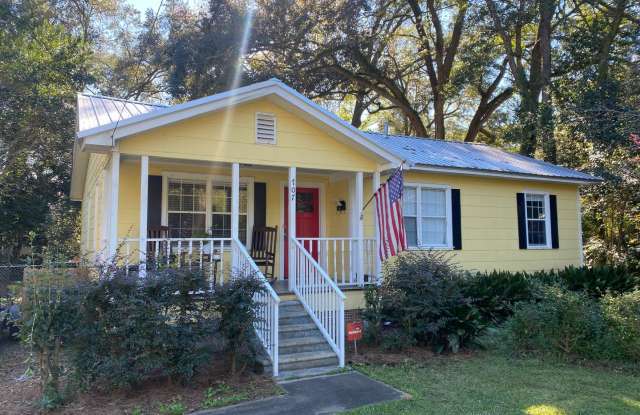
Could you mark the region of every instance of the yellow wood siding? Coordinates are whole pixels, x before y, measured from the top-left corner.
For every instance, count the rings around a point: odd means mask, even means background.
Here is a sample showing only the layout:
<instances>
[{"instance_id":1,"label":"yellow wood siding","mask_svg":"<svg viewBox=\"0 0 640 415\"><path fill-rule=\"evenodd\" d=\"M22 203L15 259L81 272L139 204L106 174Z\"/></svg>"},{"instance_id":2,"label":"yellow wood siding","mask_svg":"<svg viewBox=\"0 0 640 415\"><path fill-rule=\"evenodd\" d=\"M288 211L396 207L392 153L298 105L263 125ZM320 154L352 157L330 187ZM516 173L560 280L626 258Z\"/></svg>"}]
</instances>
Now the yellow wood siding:
<instances>
[{"instance_id":1,"label":"yellow wood siding","mask_svg":"<svg viewBox=\"0 0 640 415\"><path fill-rule=\"evenodd\" d=\"M534 270L555 268L580 264L579 221L579 214L577 206L578 185L469 176L433 174L414 172L406 172L405 181L414 183L447 185L461 190L461 200L462 251L450 251L454 256L454 260L469 270ZM517 192L538 191L557 195L559 249L519 249L516 198Z\"/></svg>"},{"instance_id":2,"label":"yellow wood siding","mask_svg":"<svg viewBox=\"0 0 640 415\"><path fill-rule=\"evenodd\" d=\"M82 225L81 236L81 255L93 259L96 251L103 248L102 242L105 237L102 233L102 227L104 218L105 190L105 168L109 160L109 156L102 154L91 154L89 160L86 179L85 188L81 209L81 221Z\"/></svg>"},{"instance_id":3,"label":"yellow wood siding","mask_svg":"<svg viewBox=\"0 0 640 415\"><path fill-rule=\"evenodd\" d=\"M333 170L360 171L373 171L377 168L375 159L367 156L361 152L336 140L325 132L266 99L261 99L248 103L239 105L228 111L219 111L159 128L124 139L118 145L123 154L143 154L159 157L241 163L287 167L291 166ZM257 144L255 136L255 116L257 112L273 113L276 117L276 126L277 144Z\"/></svg>"}]
</instances>

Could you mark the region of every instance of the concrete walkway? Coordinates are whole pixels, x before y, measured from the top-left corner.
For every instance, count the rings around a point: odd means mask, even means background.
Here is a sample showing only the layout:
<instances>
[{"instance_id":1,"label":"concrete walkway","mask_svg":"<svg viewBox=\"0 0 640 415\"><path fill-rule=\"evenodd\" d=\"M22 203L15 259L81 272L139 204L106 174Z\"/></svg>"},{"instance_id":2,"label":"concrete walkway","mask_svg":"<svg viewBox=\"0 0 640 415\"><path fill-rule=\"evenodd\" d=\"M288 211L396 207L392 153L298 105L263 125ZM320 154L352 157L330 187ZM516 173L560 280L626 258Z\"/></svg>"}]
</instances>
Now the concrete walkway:
<instances>
[{"instance_id":1,"label":"concrete walkway","mask_svg":"<svg viewBox=\"0 0 640 415\"><path fill-rule=\"evenodd\" d=\"M287 391L285 395L248 402L224 408L207 411L200 411L193 415L220 415L289 414L293 415L308 414L331 414L375 403L406 398L406 394L357 372L348 373L282 382L280 386Z\"/></svg>"}]
</instances>

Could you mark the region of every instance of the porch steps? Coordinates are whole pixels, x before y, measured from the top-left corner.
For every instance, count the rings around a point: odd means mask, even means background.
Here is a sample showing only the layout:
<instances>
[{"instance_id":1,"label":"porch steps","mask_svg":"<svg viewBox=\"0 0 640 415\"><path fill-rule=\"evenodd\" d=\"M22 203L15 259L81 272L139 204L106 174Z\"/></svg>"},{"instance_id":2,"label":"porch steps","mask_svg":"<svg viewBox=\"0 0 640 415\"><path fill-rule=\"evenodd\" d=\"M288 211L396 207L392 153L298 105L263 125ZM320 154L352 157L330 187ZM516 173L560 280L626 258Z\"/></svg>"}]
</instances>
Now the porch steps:
<instances>
[{"instance_id":1,"label":"porch steps","mask_svg":"<svg viewBox=\"0 0 640 415\"><path fill-rule=\"evenodd\" d=\"M311 373L326 372L338 369L338 358L336 354L331 348L324 337L302 305L298 300L287 300L280 303L279 314L279 378L285 378L296 377L303 373Z\"/></svg>"}]
</instances>

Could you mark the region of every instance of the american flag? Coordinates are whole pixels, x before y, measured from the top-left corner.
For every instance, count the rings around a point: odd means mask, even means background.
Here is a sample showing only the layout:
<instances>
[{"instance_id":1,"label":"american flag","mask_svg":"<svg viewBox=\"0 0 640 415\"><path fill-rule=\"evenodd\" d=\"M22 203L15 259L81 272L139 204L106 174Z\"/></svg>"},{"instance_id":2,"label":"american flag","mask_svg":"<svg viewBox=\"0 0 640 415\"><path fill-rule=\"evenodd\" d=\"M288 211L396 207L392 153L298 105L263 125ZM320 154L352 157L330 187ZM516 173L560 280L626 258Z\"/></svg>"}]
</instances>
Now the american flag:
<instances>
[{"instance_id":1,"label":"american flag","mask_svg":"<svg viewBox=\"0 0 640 415\"><path fill-rule=\"evenodd\" d=\"M407 243L402 210L403 182L403 174L401 165L375 193L376 209L380 241L379 248L379 257L383 261L401 252L407 248Z\"/></svg>"}]
</instances>

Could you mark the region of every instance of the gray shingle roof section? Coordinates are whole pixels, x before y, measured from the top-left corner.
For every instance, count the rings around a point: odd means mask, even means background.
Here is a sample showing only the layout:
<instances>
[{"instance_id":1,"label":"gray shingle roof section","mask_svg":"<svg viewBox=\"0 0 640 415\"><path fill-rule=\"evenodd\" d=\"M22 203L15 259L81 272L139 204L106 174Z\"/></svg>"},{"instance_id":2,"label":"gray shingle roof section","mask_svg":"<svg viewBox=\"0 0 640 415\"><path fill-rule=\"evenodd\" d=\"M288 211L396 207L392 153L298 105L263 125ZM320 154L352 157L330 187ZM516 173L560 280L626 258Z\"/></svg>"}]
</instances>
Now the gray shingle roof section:
<instances>
[{"instance_id":1,"label":"gray shingle roof section","mask_svg":"<svg viewBox=\"0 0 640 415\"><path fill-rule=\"evenodd\" d=\"M77 98L78 112L78 131L83 131L109 124L117 121L126 119L137 115L144 114L167 107L163 105L144 103L97 95L83 94L78 94Z\"/></svg>"},{"instance_id":2,"label":"gray shingle roof section","mask_svg":"<svg viewBox=\"0 0 640 415\"><path fill-rule=\"evenodd\" d=\"M540 176L544 178L553 178L583 181L600 181L600 178L581 172L517 154L508 152L488 145L430 139L408 136L386 135L379 133L367 132L366 135L375 143L407 161L411 165L470 170L511 174Z\"/></svg>"}]
</instances>

